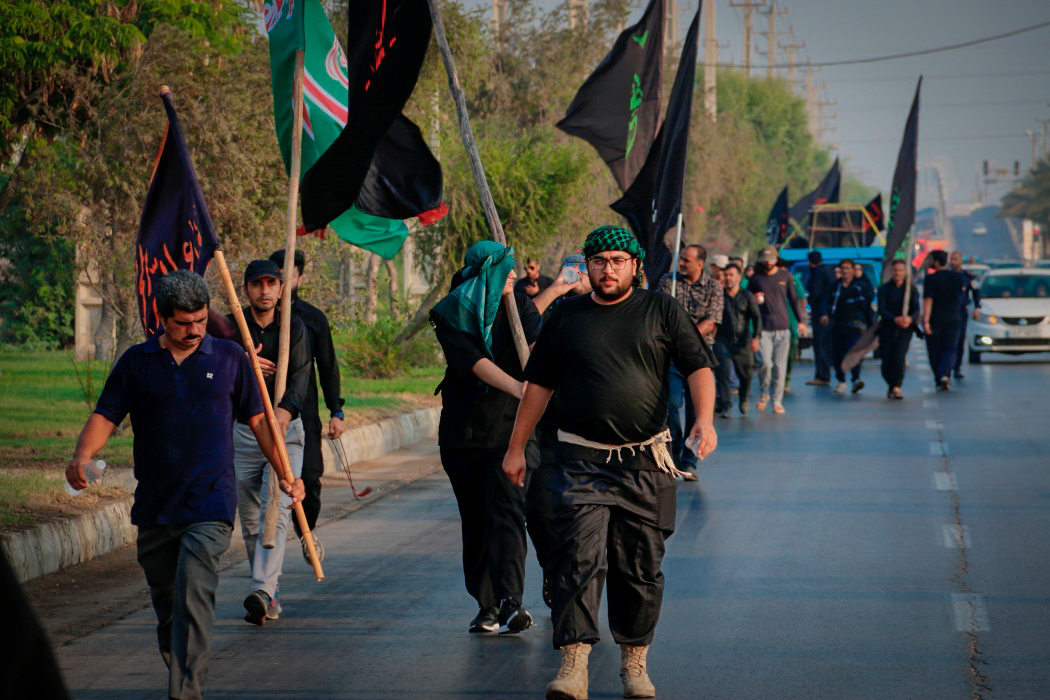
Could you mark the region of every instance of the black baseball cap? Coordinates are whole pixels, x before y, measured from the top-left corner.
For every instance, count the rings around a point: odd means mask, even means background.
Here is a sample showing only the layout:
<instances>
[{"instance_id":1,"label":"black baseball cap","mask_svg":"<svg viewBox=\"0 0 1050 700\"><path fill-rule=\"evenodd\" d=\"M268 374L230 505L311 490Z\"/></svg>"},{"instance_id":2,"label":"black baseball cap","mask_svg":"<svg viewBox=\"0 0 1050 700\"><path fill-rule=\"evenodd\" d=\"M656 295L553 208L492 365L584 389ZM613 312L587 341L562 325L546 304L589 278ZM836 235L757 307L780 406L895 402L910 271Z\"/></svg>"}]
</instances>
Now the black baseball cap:
<instances>
[{"instance_id":1,"label":"black baseball cap","mask_svg":"<svg viewBox=\"0 0 1050 700\"><path fill-rule=\"evenodd\" d=\"M274 262L270 260L254 260L247 265L244 274L244 283L248 283L266 277L271 277L283 282L283 276L281 268Z\"/></svg>"}]
</instances>

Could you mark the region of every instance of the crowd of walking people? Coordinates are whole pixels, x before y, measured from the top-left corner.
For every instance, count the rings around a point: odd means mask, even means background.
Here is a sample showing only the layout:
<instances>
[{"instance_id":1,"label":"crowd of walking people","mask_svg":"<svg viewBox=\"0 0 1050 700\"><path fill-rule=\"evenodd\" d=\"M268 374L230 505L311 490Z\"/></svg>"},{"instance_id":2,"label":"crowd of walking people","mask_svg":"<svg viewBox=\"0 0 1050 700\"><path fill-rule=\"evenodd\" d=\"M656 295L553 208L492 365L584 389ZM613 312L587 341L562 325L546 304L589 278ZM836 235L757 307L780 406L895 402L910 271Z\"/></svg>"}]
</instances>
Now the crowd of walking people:
<instances>
[{"instance_id":1,"label":"crowd of walking people","mask_svg":"<svg viewBox=\"0 0 1050 700\"><path fill-rule=\"evenodd\" d=\"M906 357L914 333L924 335L938 390L947 391L960 372L960 347L971 300L977 308L981 299L958 254L933 251L921 299L904 261L893 261L889 279L878 288L852 259L826 265L819 250L810 252L805 284L770 245L760 250L753 267L737 256L709 255L702 244L681 248L674 271L644 284L645 251L630 231L610 225L594 230L554 277L543 277L539 260L528 259L519 280L513 249L492 241L476 242L429 317L448 367L441 382L440 457L461 514L463 584L478 608L465 627L470 634L520 635L535 624L523 603L529 539L543 570L543 600L549 608L561 666L545 693L551 700L580 700L588 696L588 656L600 637L598 617L603 591L609 596L608 626L620 650L624 697L655 697L646 662L662 606L664 543L674 531L677 487L696 478L697 465L718 447L714 417L749 416L754 373L759 372L754 410L783 414L801 338L812 337L815 375L805 384L832 387L836 395L863 390L862 359L876 340L889 399L901 399ZM291 279L283 279L283 250L270 259L253 261L244 270L245 318L266 388L263 395L242 346L228 340L230 321L211 313L207 284L192 271L173 271L158 284L157 308L165 332L129 349L115 366L77 445L66 479L76 488L86 487L84 469L126 415L132 416L137 488L131 519L139 527L138 557L151 591L161 654L169 669L169 697L196 698L203 696L214 617L218 558L229 546L235 511L241 516L250 580L244 619L257 626L281 617L280 586L289 507L302 501L307 524L313 528L320 505L320 440L317 377L331 416L326 433L334 439L344 430L338 371L325 315L293 294L291 344L283 395L275 394L280 299L285 283L297 291L305 262L297 253ZM260 521L271 495L267 465L281 459L262 410L268 397L295 479L281 481L277 546L263 546Z\"/></svg>"}]
</instances>

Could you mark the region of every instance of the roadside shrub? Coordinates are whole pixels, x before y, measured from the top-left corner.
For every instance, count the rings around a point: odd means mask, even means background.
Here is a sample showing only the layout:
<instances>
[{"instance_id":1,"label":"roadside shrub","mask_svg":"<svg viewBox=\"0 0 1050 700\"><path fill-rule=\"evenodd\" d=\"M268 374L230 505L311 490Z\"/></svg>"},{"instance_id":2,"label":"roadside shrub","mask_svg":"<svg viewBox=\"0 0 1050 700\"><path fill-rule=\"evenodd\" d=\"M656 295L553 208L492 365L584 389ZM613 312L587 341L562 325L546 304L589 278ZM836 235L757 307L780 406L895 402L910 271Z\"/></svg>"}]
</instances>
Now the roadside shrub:
<instances>
[{"instance_id":1,"label":"roadside shrub","mask_svg":"<svg viewBox=\"0 0 1050 700\"><path fill-rule=\"evenodd\" d=\"M404 324L393 319L381 319L371 323L360 320L353 321L344 326L344 333L348 339L343 346L342 364L351 375L371 379L387 379L406 374L409 368L433 365L437 360L437 349L433 334L421 333L402 343L394 343Z\"/></svg>"}]
</instances>

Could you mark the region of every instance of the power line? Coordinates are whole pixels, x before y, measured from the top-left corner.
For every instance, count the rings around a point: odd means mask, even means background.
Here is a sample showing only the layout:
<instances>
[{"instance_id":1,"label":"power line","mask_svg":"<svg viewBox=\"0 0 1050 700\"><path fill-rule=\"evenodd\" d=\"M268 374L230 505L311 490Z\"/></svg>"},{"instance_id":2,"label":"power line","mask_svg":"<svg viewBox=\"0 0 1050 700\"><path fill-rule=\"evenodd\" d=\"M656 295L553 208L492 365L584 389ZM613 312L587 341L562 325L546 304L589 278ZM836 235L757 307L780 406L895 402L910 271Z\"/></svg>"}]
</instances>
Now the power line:
<instances>
[{"instance_id":1,"label":"power line","mask_svg":"<svg viewBox=\"0 0 1050 700\"><path fill-rule=\"evenodd\" d=\"M952 103L932 103L922 104L922 110L934 108L990 107L1044 104L1044 100L989 100L985 101L958 102ZM904 103L897 105L887 105L883 104L864 106L864 105L844 107L842 111L875 111L879 110L900 111L907 109L909 103Z\"/></svg>"},{"instance_id":2,"label":"power line","mask_svg":"<svg viewBox=\"0 0 1050 700\"><path fill-rule=\"evenodd\" d=\"M1050 21L1043 22L1003 33L940 47L864 58L812 63L808 64L813 67L824 67L861 64L878 62L925 55L959 49L1010 37L1044 28L1050 26ZM742 67L737 64L719 64L719 67L734 68ZM772 68L790 68L785 64L777 65L773 64ZM750 66L754 68L770 68L767 66Z\"/></svg>"},{"instance_id":3,"label":"power line","mask_svg":"<svg viewBox=\"0 0 1050 700\"><path fill-rule=\"evenodd\" d=\"M976 134L953 136L931 137L921 137L922 142L942 142L966 140L980 140L1009 139L1028 138L1024 133L1005 133L1003 134ZM898 143L900 139L854 139L844 138L844 142L851 145L861 144Z\"/></svg>"},{"instance_id":4,"label":"power line","mask_svg":"<svg viewBox=\"0 0 1050 700\"><path fill-rule=\"evenodd\" d=\"M1008 77L1024 77L1050 75L1050 71L1019 71L1015 72L983 73L953 74L924 74L924 81L932 80L955 79L991 78ZM853 79L847 78L829 79L825 82L831 83L858 83L881 82L909 82L914 83L916 79L915 75L878 78L859 78Z\"/></svg>"}]
</instances>

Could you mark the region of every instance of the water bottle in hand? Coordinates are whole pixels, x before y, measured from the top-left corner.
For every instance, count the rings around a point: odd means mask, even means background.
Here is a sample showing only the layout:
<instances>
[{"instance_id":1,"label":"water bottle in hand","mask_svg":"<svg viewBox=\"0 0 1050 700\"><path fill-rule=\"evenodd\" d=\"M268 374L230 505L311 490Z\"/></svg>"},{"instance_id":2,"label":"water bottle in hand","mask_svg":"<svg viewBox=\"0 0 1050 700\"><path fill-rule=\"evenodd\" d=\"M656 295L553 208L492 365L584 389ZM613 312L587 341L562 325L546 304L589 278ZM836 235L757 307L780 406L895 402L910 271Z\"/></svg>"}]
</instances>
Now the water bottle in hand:
<instances>
[{"instance_id":1,"label":"water bottle in hand","mask_svg":"<svg viewBox=\"0 0 1050 700\"><path fill-rule=\"evenodd\" d=\"M100 459L90 463L84 468L85 476L89 485L96 484L101 484L107 465L105 461ZM67 480L65 487L68 495L75 496L79 495L82 491L73 488Z\"/></svg>"}]
</instances>

